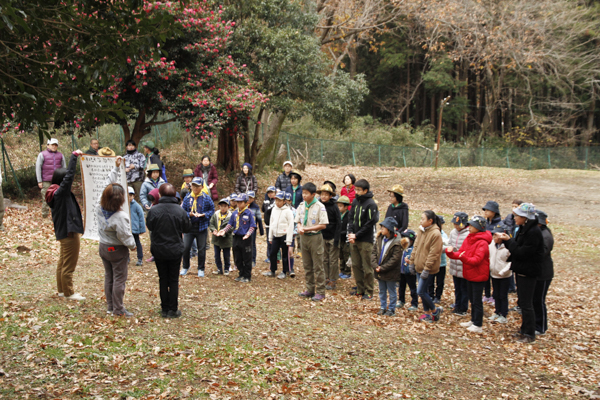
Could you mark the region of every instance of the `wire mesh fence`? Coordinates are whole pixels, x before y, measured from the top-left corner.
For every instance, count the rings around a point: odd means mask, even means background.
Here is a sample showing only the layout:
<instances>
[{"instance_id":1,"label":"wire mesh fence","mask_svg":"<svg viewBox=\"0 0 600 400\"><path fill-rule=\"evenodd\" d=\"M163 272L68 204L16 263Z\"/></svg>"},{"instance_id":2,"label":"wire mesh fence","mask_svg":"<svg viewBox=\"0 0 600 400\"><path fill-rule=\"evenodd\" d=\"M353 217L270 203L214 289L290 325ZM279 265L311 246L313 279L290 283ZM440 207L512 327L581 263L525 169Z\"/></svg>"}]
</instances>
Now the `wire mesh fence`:
<instances>
[{"instance_id":1,"label":"wire mesh fence","mask_svg":"<svg viewBox=\"0 0 600 400\"><path fill-rule=\"evenodd\" d=\"M571 169L587 169L600 167L600 147L591 146L587 147L566 147L544 148L539 147L471 148L455 148L441 146L438 156L438 167L471 167L478 166L521 169L546 169L550 168ZM339 165L409 167L433 167L435 163L436 153L433 149L425 147L407 147L307 138L282 131L281 142L287 149L288 157L292 154L294 149L299 151L307 157L307 162Z\"/></svg>"}]
</instances>

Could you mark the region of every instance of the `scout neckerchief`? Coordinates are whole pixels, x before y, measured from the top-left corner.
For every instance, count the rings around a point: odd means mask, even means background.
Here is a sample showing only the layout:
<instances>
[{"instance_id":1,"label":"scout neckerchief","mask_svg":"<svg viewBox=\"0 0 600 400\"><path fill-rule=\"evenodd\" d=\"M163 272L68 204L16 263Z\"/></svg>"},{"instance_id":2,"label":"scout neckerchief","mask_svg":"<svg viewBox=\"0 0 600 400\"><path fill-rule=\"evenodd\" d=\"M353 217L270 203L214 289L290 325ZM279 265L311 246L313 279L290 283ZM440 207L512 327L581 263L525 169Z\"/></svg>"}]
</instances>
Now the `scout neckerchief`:
<instances>
[{"instance_id":1,"label":"scout neckerchief","mask_svg":"<svg viewBox=\"0 0 600 400\"><path fill-rule=\"evenodd\" d=\"M346 211L341 215L341 218L342 220L348 211Z\"/></svg>"},{"instance_id":2,"label":"scout neckerchief","mask_svg":"<svg viewBox=\"0 0 600 400\"><path fill-rule=\"evenodd\" d=\"M149 178L152 184L156 189L161 178L160 179L160 175L159 178L156 179L156 181L151 178Z\"/></svg>"},{"instance_id":3,"label":"scout neckerchief","mask_svg":"<svg viewBox=\"0 0 600 400\"><path fill-rule=\"evenodd\" d=\"M193 199L191 210L192 213L196 213L197 211L197 201L201 196L202 198L202 192L198 193L197 195L192 191L190 194Z\"/></svg>"},{"instance_id":4,"label":"scout neckerchief","mask_svg":"<svg viewBox=\"0 0 600 400\"><path fill-rule=\"evenodd\" d=\"M241 214L242 214L248 209L249 205L247 204L242 210L238 210L238 214L236 218L236 222L235 231L237 231L239 227L239 222Z\"/></svg>"},{"instance_id":5,"label":"scout neckerchief","mask_svg":"<svg viewBox=\"0 0 600 400\"><path fill-rule=\"evenodd\" d=\"M308 219L309 210L311 206L317 202L316 195L310 203L306 203L305 201L305 210L304 221L303 225L306 226Z\"/></svg>"},{"instance_id":6,"label":"scout neckerchief","mask_svg":"<svg viewBox=\"0 0 600 400\"><path fill-rule=\"evenodd\" d=\"M218 214L218 225L217 225L220 231L222 223L224 219L230 215L228 211L224 216L223 214L219 209Z\"/></svg>"}]
</instances>

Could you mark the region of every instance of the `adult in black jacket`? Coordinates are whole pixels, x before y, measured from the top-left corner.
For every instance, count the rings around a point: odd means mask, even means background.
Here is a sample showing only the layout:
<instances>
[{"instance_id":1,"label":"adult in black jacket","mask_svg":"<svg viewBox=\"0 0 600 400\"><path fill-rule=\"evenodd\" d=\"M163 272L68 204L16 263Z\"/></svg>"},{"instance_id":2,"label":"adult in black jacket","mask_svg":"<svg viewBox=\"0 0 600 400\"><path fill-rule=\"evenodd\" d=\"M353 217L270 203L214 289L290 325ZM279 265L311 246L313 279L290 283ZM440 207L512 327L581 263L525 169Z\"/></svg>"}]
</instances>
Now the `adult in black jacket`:
<instances>
[{"instance_id":1,"label":"adult in black jacket","mask_svg":"<svg viewBox=\"0 0 600 400\"><path fill-rule=\"evenodd\" d=\"M404 191L402 185L394 185L390 190L386 190L390 193L390 204L388 208L386 213L385 218L389 217L393 217L396 221L398 225L397 229L400 233L405 231L408 227L409 219L409 208L407 204L403 202L403 193Z\"/></svg>"},{"instance_id":2,"label":"adult in black jacket","mask_svg":"<svg viewBox=\"0 0 600 400\"><path fill-rule=\"evenodd\" d=\"M60 242L60 253L57 268L57 285L58 295L73 300L85 300L80 294L74 292L73 283L73 274L77 264L80 247L80 236L84 231L81 210L75 197L71 190L77 166L77 157L83 153L78 149L71 156L67 170L63 168L56 169L53 174L51 184L46 193L45 200L51 210L56 239Z\"/></svg>"},{"instance_id":3,"label":"adult in black jacket","mask_svg":"<svg viewBox=\"0 0 600 400\"><path fill-rule=\"evenodd\" d=\"M535 341L535 312L533 306L533 298L538 276L540 276L542 263L544 256L544 243L542 233L537 220L535 207L529 203L524 203L514 209L515 221L519 228L515 237L511 239L507 233L496 234L505 241L505 245L511 254L508 259L511 263L511 269L516 273L518 301L522 311L522 324L518 334L520 342L529 343Z\"/></svg>"},{"instance_id":4,"label":"adult in black jacket","mask_svg":"<svg viewBox=\"0 0 600 400\"><path fill-rule=\"evenodd\" d=\"M547 319L546 296L554 275L553 262L551 254L554 242L553 236L551 231L547 226L547 214L542 211L538 211L537 215L538 223L542 233L544 248L544 253L542 258L540 275L537 278L534 294L533 301L536 323L536 334L545 334L547 327Z\"/></svg>"},{"instance_id":5,"label":"adult in black jacket","mask_svg":"<svg viewBox=\"0 0 600 400\"><path fill-rule=\"evenodd\" d=\"M187 214L180 206L176 197L176 190L171 184L165 183L159 187L160 198L158 204L148 211L146 224L151 233L151 252L155 261L159 277L161 304L161 314L163 318L178 318L182 313L178 308L178 291L180 267L184 250L182 234L190 231L191 223Z\"/></svg>"},{"instance_id":6,"label":"adult in black jacket","mask_svg":"<svg viewBox=\"0 0 600 400\"><path fill-rule=\"evenodd\" d=\"M355 291L351 291L351 293L362 296L363 300L372 300L374 285L374 272L371 263L371 256L374 239L374 226L378 222L379 216L378 208L373 198L373 193L369 191L370 187L369 183L362 178L355 182L356 197L352 204L350 212L348 228L348 237L350 244L353 274L357 285Z\"/></svg>"}]
</instances>

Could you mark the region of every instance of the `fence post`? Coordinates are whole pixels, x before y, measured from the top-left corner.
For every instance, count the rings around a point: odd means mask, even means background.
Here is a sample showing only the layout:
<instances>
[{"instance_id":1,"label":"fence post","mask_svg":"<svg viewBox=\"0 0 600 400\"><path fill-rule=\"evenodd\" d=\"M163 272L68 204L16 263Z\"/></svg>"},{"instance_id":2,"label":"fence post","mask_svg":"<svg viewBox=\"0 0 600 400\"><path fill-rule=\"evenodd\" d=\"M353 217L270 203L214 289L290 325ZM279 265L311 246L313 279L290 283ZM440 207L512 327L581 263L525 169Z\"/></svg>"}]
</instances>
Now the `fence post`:
<instances>
[{"instance_id":1,"label":"fence post","mask_svg":"<svg viewBox=\"0 0 600 400\"><path fill-rule=\"evenodd\" d=\"M482 145L481 149L480 164L481 168L483 165L484 149L484 148Z\"/></svg>"},{"instance_id":2,"label":"fence post","mask_svg":"<svg viewBox=\"0 0 600 400\"><path fill-rule=\"evenodd\" d=\"M530 154L529 161L529 165L528 169L532 169L532 147L530 147L529 156Z\"/></svg>"},{"instance_id":3,"label":"fence post","mask_svg":"<svg viewBox=\"0 0 600 400\"><path fill-rule=\"evenodd\" d=\"M320 143L320 149L321 157L321 161L322 163L324 158L323 149L323 141L321 138Z\"/></svg>"},{"instance_id":4,"label":"fence post","mask_svg":"<svg viewBox=\"0 0 600 400\"><path fill-rule=\"evenodd\" d=\"M507 148L506 153L507 168L511 169L510 168L509 153L509 148Z\"/></svg>"},{"instance_id":5,"label":"fence post","mask_svg":"<svg viewBox=\"0 0 600 400\"><path fill-rule=\"evenodd\" d=\"M24 197L22 189L17 176L11 162L5 147L3 139L2 139L0 143L1 143L1 150L3 154L3 160L5 155L13 175L13 177L17 185L21 199Z\"/></svg>"},{"instance_id":6,"label":"fence post","mask_svg":"<svg viewBox=\"0 0 600 400\"><path fill-rule=\"evenodd\" d=\"M8 176L8 174L6 166L6 161L4 151L0 151L2 154L3 170L2 170L4 173L4 180L7 180ZM3 150L4 146L3 138L0 137L1 147Z\"/></svg>"},{"instance_id":7,"label":"fence post","mask_svg":"<svg viewBox=\"0 0 600 400\"><path fill-rule=\"evenodd\" d=\"M72 133L72 151L75 151L75 142L74 133Z\"/></svg>"},{"instance_id":8,"label":"fence post","mask_svg":"<svg viewBox=\"0 0 600 400\"><path fill-rule=\"evenodd\" d=\"M381 147L382 146L378 145L378 149L379 163L379 167L381 167Z\"/></svg>"},{"instance_id":9,"label":"fence post","mask_svg":"<svg viewBox=\"0 0 600 400\"><path fill-rule=\"evenodd\" d=\"M460 155L460 147L458 150L458 161L459 167L462 167Z\"/></svg>"},{"instance_id":10,"label":"fence post","mask_svg":"<svg viewBox=\"0 0 600 400\"><path fill-rule=\"evenodd\" d=\"M353 165L356 166L355 152L354 147L354 142L351 142L352 150Z\"/></svg>"},{"instance_id":11,"label":"fence post","mask_svg":"<svg viewBox=\"0 0 600 400\"><path fill-rule=\"evenodd\" d=\"M402 151L402 155L405 169L407 167L405 155L405 149L403 146Z\"/></svg>"},{"instance_id":12,"label":"fence post","mask_svg":"<svg viewBox=\"0 0 600 400\"><path fill-rule=\"evenodd\" d=\"M289 142L289 133L286 133L286 141L287 147L288 159L291 160L291 156Z\"/></svg>"},{"instance_id":13,"label":"fence post","mask_svg":"<svg viewBox=\"0 0 600 400\"><path fill-rule=\"evenodd\" d=\"M548 163L550 169L552 168L551 161L550 150L548 147L547 151Z\"/></svg>"},{"instance_id":14,"label":"fence post","mask_svg":"<svg viewBox=\"0 0 600 400\"><path fill-rule=\"evenodd\" d=\"M585 168L587 171L588 167L588 152L589 148L587 145L585 148Z\"/></svg>"}]
</instances>

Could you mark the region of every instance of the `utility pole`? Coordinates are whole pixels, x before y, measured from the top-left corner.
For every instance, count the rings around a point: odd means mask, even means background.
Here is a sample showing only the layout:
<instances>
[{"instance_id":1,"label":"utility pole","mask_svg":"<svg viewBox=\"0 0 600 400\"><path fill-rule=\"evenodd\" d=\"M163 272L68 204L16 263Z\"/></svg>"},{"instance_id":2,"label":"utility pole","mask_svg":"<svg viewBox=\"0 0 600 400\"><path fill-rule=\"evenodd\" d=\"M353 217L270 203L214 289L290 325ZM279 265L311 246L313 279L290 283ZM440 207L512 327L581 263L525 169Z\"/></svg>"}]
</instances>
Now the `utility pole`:
<instances>
[{"instance_id":1,"label":"utility pole","mask_svg":"<svg viewBox=\"0 0 600 400\"><path fill-rule=\"evenodd\" d=\"M437 141L435 151L436 149L435 169L437 170L438 165L438 161L440 146L441 132L442 124L442 120L443 110L446 105L449 105L448 101L450 100L451 96L448 96L442 100L440 106L439 121L438 128Z\"/></svg>"}]
</instances>

